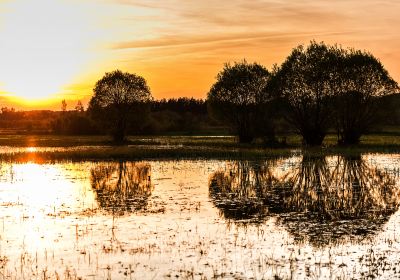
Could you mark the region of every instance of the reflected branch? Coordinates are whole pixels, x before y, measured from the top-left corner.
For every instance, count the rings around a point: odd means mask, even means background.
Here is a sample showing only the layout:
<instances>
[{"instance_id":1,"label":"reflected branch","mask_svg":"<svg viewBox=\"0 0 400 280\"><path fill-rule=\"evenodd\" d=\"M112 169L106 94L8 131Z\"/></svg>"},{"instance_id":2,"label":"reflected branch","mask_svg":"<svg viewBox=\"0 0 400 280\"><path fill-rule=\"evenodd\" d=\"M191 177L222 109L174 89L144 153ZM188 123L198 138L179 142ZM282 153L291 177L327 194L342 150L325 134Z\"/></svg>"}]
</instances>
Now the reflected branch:
<instances>
[{"instance_id":1,"label":"reflected branch","mask_svg":"<svg viewBox=\"0 0 400 280\"><path fill-rule=\"evenodd\" d=\"M382 227L397 210L400 203L399 189L395 178L362 160L361 156L351 158L342 156L313 158L304 156L299 168L293 170L283 185L293 192L282 192L282 204L286 209L287 214L280 216L278 220L298 241L307 241L316 246L322 246L347 240L361 240L371 236L379 231Z\"/></svg>"},{"instance_id":2,"label":"reflected branch","mask_svg":"<svg viewBox=\"0 0 400 280\"><path fill-rule=\"evenodd\" d=\"M400 190L395 178L391 175L363 160L361 156L355 157L336 156L328 157L310 157L305 155L298 164L285 173L279 172L279 161L257 163L253 162L239 161L229 165L225 171L217 171L211 177L209 183L210 196L221 213L226 219L241 223L256 222L261 222L271 216L277 217L277 222L286 228L297 241L302 242L307 241L316 246L322 246L348 239L355 240L360 240L378 232L382 227L397 210L400 204Z\"/></svg>"},{"instance_id":3,"label":"reflected branch","mask_svg":"<svg viewBox=\"0 0 400 280\"><path fill-rule=\"evenodd\" d=\"M127 212L133 212L142 211L146 209L148 203L148 199L151 195L154 186L151 183L151 168L149 164L128 162L121 162L115 163L111 162L109 163L103 163L98 165L92 169L90 179L92 187L96 194L96 197L100 207L113 214L114 215L122 215Z\"/></svg>"},{"instance_id":4,"label":"reflected branch","mask_svg":"<svg viewBox=\"0 0 400 280\"><path fill-rule=\"evenodd\" d=\"M248 221L257 222L263 221L268 215L268 210L261 198L265 196L266 189L275 184L275 179L270 171L269 165L273 164L275 161L260 162L242 161L238 161L229 165L225 171L217 171L210 177L209 184L209 189L210 195L216 206L221 210L220 214L227 219L231 219L244 222Z\"/></svg>"}]
</instances>

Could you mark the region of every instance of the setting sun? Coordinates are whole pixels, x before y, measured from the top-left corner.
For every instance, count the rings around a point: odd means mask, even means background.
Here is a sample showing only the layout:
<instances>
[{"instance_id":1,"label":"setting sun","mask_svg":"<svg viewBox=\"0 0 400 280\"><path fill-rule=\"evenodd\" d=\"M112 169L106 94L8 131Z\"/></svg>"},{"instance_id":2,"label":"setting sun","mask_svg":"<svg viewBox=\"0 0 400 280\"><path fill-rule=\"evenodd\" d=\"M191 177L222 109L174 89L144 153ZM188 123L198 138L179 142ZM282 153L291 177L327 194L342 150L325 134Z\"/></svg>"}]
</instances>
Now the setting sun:
<instances>
[{"instance_id":1,"label":"setting sun","mask_svg":"<svg viewBox=\"0 0 400 280\"><path fill-rule=\"evenodd\" d=\"M2 89L8 93L9 97L19 99L25 102L34 102L43 101L50 98L54 98L55 94L60 93L65 85L71 82L83 66L87 60L88 42L89 35L86 21L84 15L75 5L71 5L71 1L35 0L36 1L25 0L6 3L4 16L2 16L1 29L0 59L2 66L0 70L0 77Z\"/></svg>"},{"instance_id":2,"label":"setting sun","mask_svg":"<svg viewBox=\"0 0 400 280\"><path fill-rule=\"evenodd\" d=\"M0 0L0 279L226 279L400 279L400 35L400 1L392 0L200 0Z\"/></svg>"},{"instance_id":3,"label":"setting sun","mask_svg":"<svg viewBox=\"0 0 400 280\"><path fill-rule=\"evenodd\" d=\"M300 1L219 1L187 1L167 0L163 1L107 0L80 1L76 0L0 0L0 98L4 106L20 109L59 109L61 100L66 99L69 104L75 104L79 99L86 105L92 96L95 83L107 72L118 69L143 76L147 81L155 99L183 97L205 98L218 73L225 63L244 59L262 64L268 69L283 62L288 53L299 44L306 44L312 40L370 51L381 60L396 81L400 76L398 27L400 23L398 15L400 3L396 1L365 1L358 0L326 2L318 0L308 1L306 5Z\"/></svg>"}]
</instances>

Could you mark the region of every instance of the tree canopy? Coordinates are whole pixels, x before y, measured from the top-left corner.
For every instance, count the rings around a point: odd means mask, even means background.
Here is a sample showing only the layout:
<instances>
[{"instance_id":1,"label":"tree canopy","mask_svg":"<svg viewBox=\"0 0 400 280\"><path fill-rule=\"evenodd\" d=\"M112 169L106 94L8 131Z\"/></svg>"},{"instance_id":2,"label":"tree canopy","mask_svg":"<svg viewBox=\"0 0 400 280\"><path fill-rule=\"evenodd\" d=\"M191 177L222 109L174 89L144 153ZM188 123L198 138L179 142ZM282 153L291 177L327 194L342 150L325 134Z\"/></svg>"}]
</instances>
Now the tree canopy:
<instances>
[{"instance_id":1,"label":"tree canopy","mask_svg":"<svg viewBox=\"0 0 400 280\"><path fill-rule=\"evenodd\" d=\"M240 62L236 62L232 65L228 63L224 66L223 70L217 75L217 80L208 93L208 97L207 101L211 112L216 118L226 122L238 136L240 142L251 142L255 134L255 129L254 125L259 111L257 107L266 100L266 95L264 89L268 81L269 73L267 69L259 64L255 63L249 63L245 60Z\"/></svg>"},{"instance_id":2,"label":"tree canopy","mask_svg":"<svg viewBox=\"0 0 400 280\"><path fill-rule=\"evenodd\" d=\"M144 78L135 74L126 73L116 69L115 71L107 73L96 84L94 90L94 94L89 104L89 110L95 118L104 122L109 128L116 142L122 142L124 139L127 126L132 123L134 117L138 117L143 116L145 104L152 100L151 92ZM141 111L141 113L133 115L134 111Z\"/></svg>"},{"instance_id":3,"label":"tree canopy","mask_svg":"<svg viewBox=\"0 0 400 280\"><path fill-rule=\"evenodd\" d=\"M342 54L342 50L334 46L329 46L322 43L319 44L313 41L306 49L303 45L296 47L280 67L275 70L273 74L273 78L269 86L271 91L276 91L285 98L289 106L289 112L288 119L303 137L303 140L306 145L320 145L326 134L330 124L332 113L329 107L331 103L331 98L336 91L335 89L337 85L335 73L337 69L338 59Z\"/></svg>"},{"instance_id":4,"label":"tree canopy","mask_svg":"<svg viewBox=\"0 0 400 280\"><path fill-rule=\"evenodd\" d=\"M377 121L379 102L378 98L392 93L399 88L397 84L390 76L379 60L375 58L372 54L358 50L349 49L345 51L338 65L337 76L337 89L334 106L335 117L339 143L348 144L357 144L362 134L368 131L373 124Z\"/></svg>"}]
</instances>

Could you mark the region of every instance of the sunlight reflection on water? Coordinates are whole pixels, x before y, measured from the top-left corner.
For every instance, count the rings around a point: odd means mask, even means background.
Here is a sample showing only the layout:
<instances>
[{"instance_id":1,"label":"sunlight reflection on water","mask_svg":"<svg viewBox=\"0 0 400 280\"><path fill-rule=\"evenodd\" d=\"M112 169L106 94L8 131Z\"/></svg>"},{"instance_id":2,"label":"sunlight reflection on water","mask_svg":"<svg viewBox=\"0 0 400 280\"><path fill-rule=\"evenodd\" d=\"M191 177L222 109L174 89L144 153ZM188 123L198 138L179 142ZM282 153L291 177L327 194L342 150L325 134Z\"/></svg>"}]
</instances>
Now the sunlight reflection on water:
<instances>
[{"instance_id":1,"label":"sunlight reflection on water","mask_svg":"<svg viewBox=\"0 0 400 280\"><path fill-rule=\"evenodd\" d=\"M6 279L42 279L46 277L66 279L85 278L125 278L200 277L308 278L361 278L366 277L399 278L400 241L395 233L400 221L398 210L400 201L397 165L400 166L400 155L383 155L375 154L350 158L338 156L311 158L301 156L257 161L194 160L190 161L102 162L17 163L3 162L0 166L0 272Z\"/></svg>"}]
</instances>

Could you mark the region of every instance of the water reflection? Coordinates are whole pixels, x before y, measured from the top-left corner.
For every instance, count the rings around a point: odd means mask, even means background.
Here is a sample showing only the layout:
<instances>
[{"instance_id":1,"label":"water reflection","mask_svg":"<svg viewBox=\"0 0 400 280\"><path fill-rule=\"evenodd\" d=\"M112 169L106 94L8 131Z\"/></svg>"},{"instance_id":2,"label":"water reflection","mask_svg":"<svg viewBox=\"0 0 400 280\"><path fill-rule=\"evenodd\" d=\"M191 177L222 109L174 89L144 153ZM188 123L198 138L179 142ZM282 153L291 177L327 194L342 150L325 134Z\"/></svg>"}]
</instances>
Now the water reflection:
<instances>
[{"instance_id":1,"label":"water reflection","mask_svg":"<svg viewBox=\"0 0 400 280\"><path fill-rule=\"evenodd\" d=\"M209 185L210 196L221 211L221 215L228 219L233 219L239 221L244 221L249 220L254 221L261 221L270 213L264 203L265 191L270 187L276 184L278 181L273 175L269 166L275 163L271 161L265 162L261 164L257 162L249 161L239 161L231 164L227 170L215 172L210 178Z\"/></svg>"},{"instance_id":2,"label":"water reflection","mask_svg":"<svg viewBox=\"0 0 400 280\"><path fill-rule=\"evenodd\" d=\"M393 211L398 205L399 201L395 178L373 166L369 166L361 157L356 158L338 157L331 158L329 165L326 157L304 157L298 169L293 170L282 183L284 191L280 192L284 209L296 211L317 213L323 219L329 220L336 219L342 219L363 218L374 219Z\"/></svg>"},{"instance_id":3,"label":"water reflection","mask_svg":"<svg viewBox=\"0 0 400 280\"><path fill-rule=\"evenodd\" d=\"M323 158L295 157L258 162L252 161L231 162L203 160L131 162L91 162L19 163L2 161L0 165L0 272L5 279L37 279L39 274L48 279L126 279L141 279L173 276L177 278L214 278L219 277L267 279L302 279L307 278L328 279L335 278L362 279L367 278L400 279L400 242L397 234L400 221L400 210L393 214L398 205L398 183L400 155L371 154L356 158L332 156ZM233 223L226 227L226 219Z\"/></svg>"},{"instance_id":4,"label":"water reflection","mask_svg":"<svg viewBox=\"0 0 400 280\"><path fill-rule=\"evenodd\" d=\"M91 185L96 194L96 198L100 207L115 215L122 215L127 212L135 212L145 210L148 203L148 199L151 195L153 188L151 181L151 169L150 164L145 163L125 162L112 162L99 164L92 168L90 174L90 179Z\"/></svg>"},{"instance_id":5,"label":"water reflection","mask_svg":"<svg viewBox=\"0 0 400 280\"><path fill-rule=\"evenodd\" d=\"M298 241L308 241L317 246L334 243L344 239L362 239L370 236L380 230L392 214L396 212L400 203L399 188L394 177L363 160L360 156L351 158L340 156L327 158L323 157L316 158L304 156L300 166L289 174L283 183L284 191L280 191L282 207L286 213L280 216L279 220Z\"/></svg>"},{"instance_id":6,"label":"water reflection","mask_svg":"<svg viewBox=\"0 0 400 280\"><path fill-rule=\"evenodd\" d=\"M398 208L400 203L400 197L399 188L393 176L368 163L359 156L350 158L342 156L326 157L315 157L303 156L297 165L283 173L276 160L258 163L240 162L234 163L225 171L218 171L211 176L209 184L210 196L225 218L243 223L264 220L268 217L273 216L277 218L278 223L282 225L299 241L308 241L318 246L329 244L343 238L365 237L379 230L382 226Z\"/></svg>"}]
</instances>

